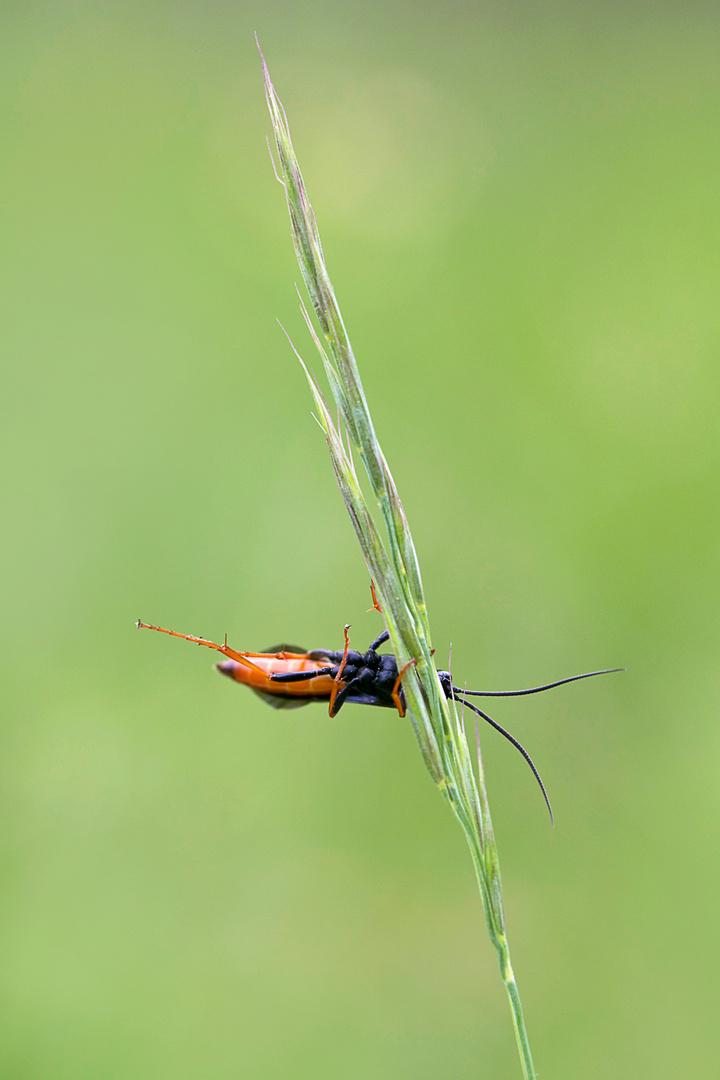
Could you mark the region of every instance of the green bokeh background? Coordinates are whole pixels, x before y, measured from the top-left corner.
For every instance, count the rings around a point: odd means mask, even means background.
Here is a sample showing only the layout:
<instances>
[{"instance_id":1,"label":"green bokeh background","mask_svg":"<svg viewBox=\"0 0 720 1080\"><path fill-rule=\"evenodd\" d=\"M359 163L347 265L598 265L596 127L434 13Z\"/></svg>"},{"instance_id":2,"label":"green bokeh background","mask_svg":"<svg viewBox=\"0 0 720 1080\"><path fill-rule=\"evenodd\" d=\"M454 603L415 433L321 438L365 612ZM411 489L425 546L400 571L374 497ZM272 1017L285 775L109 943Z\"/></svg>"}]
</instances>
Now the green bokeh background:
<instances>
[{"instance_id":1,"label":"green bokeh background","mask_svg":"<svg viewBox=\"0 0 720 1080\"><path fill-rule=\"evenodd\" d=\"M359 646L379 632L363 563L333 479L301 371L275 321L280 317L309 361L314 355L298 314L287 213L263 144L269 129L252 31L257 29L286 108L378 429L404 499L419 551L438 656L471 686L515 687L622 663L628 673L494 708L534 755L555 804L553 832L528 768L501 738L482 733L503 872L509 935L537 1066L547 1079L714 1076L718 1060L720 765L718 650L720 16L716 5L559 3L94 3L37 2L2 5L2 532L2 1050L2 1080L518 1078L511 1023L461 834L425 772L408 724L386 711L349 706L332 722L320 706L280 715L212 671L209 653L132 628L139 617L255 651L282 639L337 648L345 621Z\"/></svg>"}]
</instances>

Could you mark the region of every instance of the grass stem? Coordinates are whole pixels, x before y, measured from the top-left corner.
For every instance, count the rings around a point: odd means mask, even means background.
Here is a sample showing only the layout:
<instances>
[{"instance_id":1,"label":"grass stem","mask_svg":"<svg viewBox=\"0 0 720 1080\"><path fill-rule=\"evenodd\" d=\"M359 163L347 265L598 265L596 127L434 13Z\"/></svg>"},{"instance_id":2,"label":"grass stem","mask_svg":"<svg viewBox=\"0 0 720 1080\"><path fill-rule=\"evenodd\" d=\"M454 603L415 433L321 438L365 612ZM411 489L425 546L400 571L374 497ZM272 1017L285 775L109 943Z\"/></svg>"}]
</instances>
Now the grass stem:
<instances>
[{"instance_id":1,"label":"grass stem","mask_svg":"<svg viewBox=\"0 0 720 1080\"><path fill-rule=\"evenodd\" d=\"M502 978L509 998L524 1078L532 1080L535 1076L521 1003L510 959L504 920L499 864L492 827L478 738L477 769L475 773L462 718L458 715L457 702L446 699L434 665L429 623L417 555L397 488L377 438L351 344L327 270L318 228L291 140L287 116L274 88L263 56L262 60L267 103L272 121L277 158L276 175L285 190L295 252L320 333L301 299L302 312L324 367L339 418L337 423L318 383L300 357L316 408L316 417L326 439L336 479L358 539L384 617L399 669L412 660L403 682L408 715L426 766L464 831L470 849L491 939L498 953ZM366 498L354 467L353 449L362 460L373 500Z\"/></svg>"}]
</instances>

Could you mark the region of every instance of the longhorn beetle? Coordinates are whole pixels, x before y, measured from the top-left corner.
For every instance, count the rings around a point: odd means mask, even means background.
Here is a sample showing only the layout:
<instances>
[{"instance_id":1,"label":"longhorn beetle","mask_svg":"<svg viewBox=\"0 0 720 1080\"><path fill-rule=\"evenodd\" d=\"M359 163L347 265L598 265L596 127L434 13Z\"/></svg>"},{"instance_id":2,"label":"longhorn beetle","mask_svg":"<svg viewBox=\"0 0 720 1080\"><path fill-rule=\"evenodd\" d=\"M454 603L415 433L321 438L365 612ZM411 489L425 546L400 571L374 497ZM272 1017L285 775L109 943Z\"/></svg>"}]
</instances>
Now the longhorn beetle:
<instances>
[{"instance_id":1,"label":"longhorn beetle","mask_svg":"<svg viewBox=\"0 0 720 1080\"><path fill-rule=\"evenodd\" d=\"M239 652L228 647L227 637L222 645L200 638L138 621L136 627L154 630L223 652L226 659L216 665L220 672L249 687L274 709L292 709L317 701L329 701L329 715L334 718L344 704L349 703L395 708L402 718L406 713L406 704L401 682L405 673L416 661L412 660L399 670L395 655L378 653L379 648L390 639L388 630L384 630L363 653L349 649L349 625L344 628L345 643L342 651L321 649L310 651L288 644L280 644L263 653ZM528 763L542 792L552 820L552 809L544 784L529 754L515 738L488 715L465 698L470 697L513 697L530 695L578 680L622 670L618 668L586 673L525 690L505 691L470 691L454 686L450 671L438 671L437 675L445 696L460 701L488 723L514 745Z\"/></svg>"}]
</instances>

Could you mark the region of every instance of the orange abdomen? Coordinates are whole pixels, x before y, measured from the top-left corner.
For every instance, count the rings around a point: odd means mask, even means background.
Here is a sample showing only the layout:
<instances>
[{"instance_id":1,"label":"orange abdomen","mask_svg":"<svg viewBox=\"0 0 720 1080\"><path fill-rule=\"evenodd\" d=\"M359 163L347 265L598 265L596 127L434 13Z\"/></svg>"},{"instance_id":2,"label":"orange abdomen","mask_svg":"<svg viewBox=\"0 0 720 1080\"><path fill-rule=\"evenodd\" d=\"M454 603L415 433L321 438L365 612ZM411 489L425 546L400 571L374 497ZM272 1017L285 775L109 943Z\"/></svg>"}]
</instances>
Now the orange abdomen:
<instances>
[{"instance_id":1,"label":"orange abdomen","mask_svg":"<svg viewBox=\"0 0 720 1080\"><path fill-rule=\"evenodd\" d=\"M322 662L310 659L306 655L289 653L279 654L249 654L235 654L247 659L246 663L230 659L221 662L216 666L222 673L257 691L278 696L329 698L335 681L330 675L323 675L298 682L287 683L271 681L269 675L282 673L287 674L315 670L327 666L327 660ZM344 684L341 680L337 688L341 689Z\"/></svg>"}]
</instances>

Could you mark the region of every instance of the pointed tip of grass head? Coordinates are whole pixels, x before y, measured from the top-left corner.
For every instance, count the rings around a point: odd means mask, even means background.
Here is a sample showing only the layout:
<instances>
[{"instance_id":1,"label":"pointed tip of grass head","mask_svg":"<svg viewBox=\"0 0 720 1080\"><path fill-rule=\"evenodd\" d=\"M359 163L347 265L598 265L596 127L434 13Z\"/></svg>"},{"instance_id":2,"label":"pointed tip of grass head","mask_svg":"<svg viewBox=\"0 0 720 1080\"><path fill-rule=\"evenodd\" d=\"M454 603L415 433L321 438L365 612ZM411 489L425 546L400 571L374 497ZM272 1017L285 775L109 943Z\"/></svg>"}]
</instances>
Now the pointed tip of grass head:
<instances>
[{"instance_id":1,"label":"pointed tip of grass head","mask_svg":"<svg viewBox=\"0 0 720 1080\"><path fill-rule=\"evenodd\" d=\"M259 40L257 32L254 32L255 41L261 60L266 97L269 98L274 89L269 74L269 70Z\"/></svg>"},{"instance_id":2,"label":"pointed tip of grass head","mask_svg":"<svg viewBox=\"0 0 720 1080\"><path fill-rule=\"evenodd\" d=\"M255 40L261 60L266 99L275 126L276 115L279 102L276 92L269 73L269 69L259 42L257 32L255 32Z\"/></svg>"},{"instance_id":3,"label":"pointed tip of grass head","mask_svg":"<svg viewBox=\"0 0 720 1080\"><path fill-rule=\"evenodd\" d=\"M259 39L257 31L254 31L254 37L257 49L260 55L264 71L267 73L267 66L262 49L260 45Z\"/></svg>"},{"instance_id":4,"label":"pointed tip of grass head","mask_svg":"<svg viewBox=\"0 0 720 1080\"><path fill-rule=\"evenodd\" d=\"M262 67L266 99L277 136L280 128L289 141L289 130L284 108L279 98L269 73L269 69L258 39L257 33L255 33L256 44L260 55Z\"/></svg>"}]
</instances>

